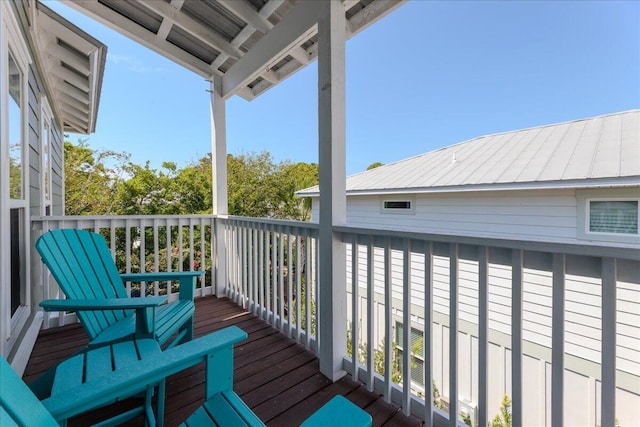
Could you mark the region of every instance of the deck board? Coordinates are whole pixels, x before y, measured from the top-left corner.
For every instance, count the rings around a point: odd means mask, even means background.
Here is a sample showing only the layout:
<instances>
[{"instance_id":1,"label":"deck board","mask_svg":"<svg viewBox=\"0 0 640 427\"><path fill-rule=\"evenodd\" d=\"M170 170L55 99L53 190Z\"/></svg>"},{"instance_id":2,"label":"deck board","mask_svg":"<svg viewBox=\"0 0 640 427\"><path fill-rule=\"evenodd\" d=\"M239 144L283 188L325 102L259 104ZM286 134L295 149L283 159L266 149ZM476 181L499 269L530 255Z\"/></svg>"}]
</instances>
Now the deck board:
<instances>
[{"instance_id":1,"label":"deck board","mask_svg":"<svg viewBox=\"0 0 640 427\"><path fill-rule=\"evenodd\" d=\"M348 376L333 384L319 372L319 364L314 354L229 300L212 297L196 299L195 336L201 336L231 325L236 325L248 333L248 339L236 345L234 352L234 389L268 426L296 426L336 395L342 395L372 415L375 426L419 426L423 422L417 418L404 416L397 405L387 404L379 394L368 392L365 386ZM31 382L50 367L84 347L88 340L81 325L75 324L40 332L24 375L25 382ZM204 363L167 378L166 414L165 419L168 426L177 425L203 403L205 374ZM69 426L79 426L105 418L133 405L131 399L69 421ZM128 425L139 425L139 421Z\"/></svg>"}]
</instances>

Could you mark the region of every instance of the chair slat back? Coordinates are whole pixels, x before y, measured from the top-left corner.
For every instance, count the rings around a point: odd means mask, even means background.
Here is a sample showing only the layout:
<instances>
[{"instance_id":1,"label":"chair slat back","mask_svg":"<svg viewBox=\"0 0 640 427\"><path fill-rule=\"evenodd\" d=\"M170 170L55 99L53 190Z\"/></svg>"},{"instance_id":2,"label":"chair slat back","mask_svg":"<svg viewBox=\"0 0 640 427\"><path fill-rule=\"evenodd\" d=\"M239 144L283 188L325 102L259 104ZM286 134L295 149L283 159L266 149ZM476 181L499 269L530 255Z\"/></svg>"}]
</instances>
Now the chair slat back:
<instances>
[{"instance_id":1,"label":"chair slat back","mask_svg":"<svg viewBox=\"0 0 640 427\"><path fill-rule=\"evenodd\" d=\"M56 229L43 234L37 241L35 246L43 260L62 290L69 299L91 299L126 298L127 294L104 237L97 233L74 229ZM91 339L95 338L100 332L124 317L128 313L121 311L82 311L77 313Z\"/></svg>"},{"instance_id":2,"label":"chair slat back","mask_svg":"<svg viewBox=\"0 0 640 427\"><path fill-rule=\"evenodd\" d=\"M26 426L51 427L59 425L53 417L6 361L3 357L0 357L0 426Z\"/></svg>"}]
</instances>

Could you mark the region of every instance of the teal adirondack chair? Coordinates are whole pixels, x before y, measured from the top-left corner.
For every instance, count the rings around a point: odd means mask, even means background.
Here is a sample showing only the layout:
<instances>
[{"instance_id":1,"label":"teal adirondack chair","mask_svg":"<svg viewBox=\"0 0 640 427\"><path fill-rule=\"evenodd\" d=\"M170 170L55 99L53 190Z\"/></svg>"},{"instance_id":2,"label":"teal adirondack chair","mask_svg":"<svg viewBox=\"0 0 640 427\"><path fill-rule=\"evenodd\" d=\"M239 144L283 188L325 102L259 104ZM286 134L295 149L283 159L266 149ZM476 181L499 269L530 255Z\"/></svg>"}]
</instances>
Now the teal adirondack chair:
<instances>
[{"instance_id":1,"label":"teal adirondack chair","mask_svg":"<svg viewBox=\"0 0 640 427\"><path fill-rule=\"evenodd\" d=\"M193 339L194 291L196 278L205 274L199 271L155 273L119 274L105 240L100 234L83 230L69 229L56 229L43 234L37 241L35 246L42 259L66 296L67 300L52 300L44 301L40 304L46 311L75 311L90 339L90 346L99 345L131 336L136 332L140 334L151 333L162 345L177 332L169 347L181 342L185 342ZM122 281L141 282L178 280L180 285L178 300L164 305L159 300L151 298L129 298ZM144 320L135 315L132 309L146 316Z\"/></svg>"},{"instance_id":2,"label":"teal adirondack chair","mask_svg":"<svg viewBox=\"0 0 640 427\"><path fill-rule=\"evenodd\" d=\"M208 426L231 427L253 426L260 427L265 425L239 397L233 390L233 345L247 338L247 334L235 325L221 330L136 361L110 374L89 380L83 384L68 389L40 402L2 357L0 360L0 426L14 426L45 427L65 424L67 419L117 401L123 396L129 396L139 392L142 384L163 384L167 377L203 362L206 364L205 403L192 414L182 425L204 427ZM341 396L336 396L302 424L305 427L335 426L370 427L373 419L368 414ZM158 394L158 411L162 411L164 395L160 390ZM155 419L151 418L148 423L153 425Z\"/></svg>"},{"instance_id":3,"label":"teal adirondack chair","mask_svg":"<svg viewBox=\"0 0 640 427\"><path fill-rule=\"evenodd\" d=\"M121 340L152 337L162 345L173 337L167 348L193 339L194 291L196 278L203 275L203 271L119 274L106 242L100 234L78 229L58 229L44 233L36 242L36 248L44 262L66 296L66 300L46 300L39 304L47 311L75 311L90 339L89 348L97 347ZM179 280L179 300L164 304L166 297L128 298L123 281L145 282ZM48 397L52 386L55 371L53 367L30 386L39 398Z\"/></svg>"},{"instance_id":4,"label":"teal adirondack chair","mask_svg":"<svg viewBox=\"0 0 640 427\"><path fill-rule=\"evenodd\" d=\"M141 360L133 360L126 366L103 376L97 376L81 384L67 388L46 399L40 401L4 359L0 357L0 425L38 427L64 425L69 418L88 412L141 392L148 385L163 384L167 377L202 362L206 362L206 406L211 412L211 419L216 420L216 425L239 426L260 426L264 425L232 390L233 380L233 346L247 337L246 333L237 327L232 326L161 352L156 352ZM161 390L158 394L158 411L163 409L164 395ZM137 413L150 415L150 400L145 407ZM156 419L151 416L146 421L153 426ZM200 419L201 411L197 411L193 416L196 420Z\"/></svg>"}]
</instances>

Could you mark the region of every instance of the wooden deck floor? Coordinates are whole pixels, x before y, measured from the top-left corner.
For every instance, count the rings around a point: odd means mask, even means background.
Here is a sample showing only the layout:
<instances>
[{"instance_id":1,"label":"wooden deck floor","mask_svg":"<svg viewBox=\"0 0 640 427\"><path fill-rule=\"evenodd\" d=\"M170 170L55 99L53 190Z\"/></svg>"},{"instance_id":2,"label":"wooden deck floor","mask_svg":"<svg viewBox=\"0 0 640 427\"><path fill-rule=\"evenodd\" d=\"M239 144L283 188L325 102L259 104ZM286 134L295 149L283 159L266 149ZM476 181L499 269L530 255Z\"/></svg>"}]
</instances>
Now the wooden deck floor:
<instances>
[{"instance_id":1,"label":"wooden deck floor","mask_svg":"<svg viewBox=\"0 0 640 427\"><path fill-rule=\"evenodd\" d=\"M336 394L343 395L372 415L374 426L422 426L421 420L403 415L397 406L385 403L380 395L368 392L365 387L348 376L333 384L319 372L319 362L313 354L229 300L206 297L196 300L195 335L200 336L230 325L236 325L248 333L248 339L236 345L234 355L234 389L262 420L269 426L297 426ZM88 341L81 325L71 325L41 332L25 372L24 378L27 384L51 366L82 348ZM168 426L178 425L203 402L204 390L204 365L202 364L170 377L167 381L167 395L166 422ZM125 401L72 421L69 425L87 425L130 406L132 402Z\"/></svg>"}]
</instances>

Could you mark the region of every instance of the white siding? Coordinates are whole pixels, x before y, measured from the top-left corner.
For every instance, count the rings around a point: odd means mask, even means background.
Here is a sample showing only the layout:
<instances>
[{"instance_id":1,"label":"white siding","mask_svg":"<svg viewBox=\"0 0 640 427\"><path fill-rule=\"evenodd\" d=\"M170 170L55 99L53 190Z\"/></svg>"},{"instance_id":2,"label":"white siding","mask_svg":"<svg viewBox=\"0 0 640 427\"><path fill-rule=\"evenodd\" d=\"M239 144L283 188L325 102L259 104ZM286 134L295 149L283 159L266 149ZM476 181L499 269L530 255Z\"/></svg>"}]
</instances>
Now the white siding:
<instances>
[{"instance_id":1,"label":"white siding","mask_svg":"<svg viewBox=\"0 0 640 427\"><path fill-rule=\"evenodd\" d=\"M579 243L576 237L576 224L577 204L575 190L570 189L548 190L465 192L433 194L415 194L415 212L411 214L382 213L380 207L384 196L348 196L347 207L347 224L365 228L389 228L398 230L497 238L555 242ZM316 221L318 217L319 208L318 198L313 198L312 218ZM393 200L402 199L400 195L392 195Z\"/></svg>"}]
</instances>

